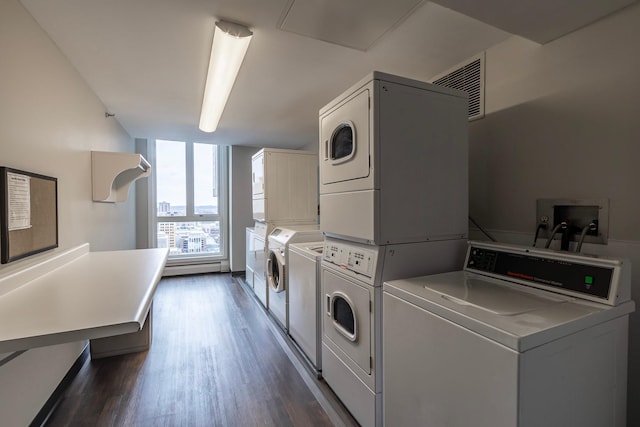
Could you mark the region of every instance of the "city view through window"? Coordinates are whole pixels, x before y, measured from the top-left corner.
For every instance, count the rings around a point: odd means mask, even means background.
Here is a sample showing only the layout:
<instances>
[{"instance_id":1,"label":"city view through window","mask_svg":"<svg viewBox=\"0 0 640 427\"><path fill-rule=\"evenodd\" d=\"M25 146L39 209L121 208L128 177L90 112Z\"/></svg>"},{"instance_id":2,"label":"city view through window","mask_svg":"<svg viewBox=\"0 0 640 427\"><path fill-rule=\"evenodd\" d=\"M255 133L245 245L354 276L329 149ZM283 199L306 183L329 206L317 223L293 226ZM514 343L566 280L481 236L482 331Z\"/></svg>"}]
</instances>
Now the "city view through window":
<instances>
[{"instance_id":1,"label":"city view through window","mask_svg":"<svg viewBox=\"0 0 640 427\"><path fill-rule=\"evenodd\" d=\"M174 141L156 140L156 151L157 247L169 248L170 257L205 255L221 255L221 244L218 177L218 147L214 145Z\"/></svg>"}]
</instances>

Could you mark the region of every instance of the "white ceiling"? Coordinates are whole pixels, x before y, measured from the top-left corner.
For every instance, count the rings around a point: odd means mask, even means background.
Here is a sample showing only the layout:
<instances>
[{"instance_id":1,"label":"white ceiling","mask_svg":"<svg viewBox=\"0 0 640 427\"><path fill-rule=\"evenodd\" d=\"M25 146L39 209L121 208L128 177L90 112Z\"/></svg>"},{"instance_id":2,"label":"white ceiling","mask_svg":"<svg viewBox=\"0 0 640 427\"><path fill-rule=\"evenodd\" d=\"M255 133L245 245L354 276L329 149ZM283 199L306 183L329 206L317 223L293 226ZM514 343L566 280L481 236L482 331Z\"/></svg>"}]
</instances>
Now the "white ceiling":
<instances>
[{"instance_id":1,"label":"white ceiling","mask_svg":"<svg viewBox=\"0 0 640 427\"><path fill-rule=\"evenodd\" d=\"M132 137L170 139L240 145L298 148L317 140L318 110L352 84L374 69L418 79L426 80L515 34L543 43L582 27L635 1L626 0L437 0L439 4L417 0L398 1L396 10L386 10L390 0L21 0L23 4L75 67L105 105ZM246 24L253 32L254 36L217 131L210 134L198 131L199 114L214 25L220 19ZM333 39L326 32L326 17L341 16L345 23ZM313 17L321 8L329 8L331 13L319 15L312 29ZM345 2L352 5L338 12L334 9ZM352 39L360 42L359 49L351 48ZM363 29L367 40L353 33Z\"/></svg>"}]
</instances>

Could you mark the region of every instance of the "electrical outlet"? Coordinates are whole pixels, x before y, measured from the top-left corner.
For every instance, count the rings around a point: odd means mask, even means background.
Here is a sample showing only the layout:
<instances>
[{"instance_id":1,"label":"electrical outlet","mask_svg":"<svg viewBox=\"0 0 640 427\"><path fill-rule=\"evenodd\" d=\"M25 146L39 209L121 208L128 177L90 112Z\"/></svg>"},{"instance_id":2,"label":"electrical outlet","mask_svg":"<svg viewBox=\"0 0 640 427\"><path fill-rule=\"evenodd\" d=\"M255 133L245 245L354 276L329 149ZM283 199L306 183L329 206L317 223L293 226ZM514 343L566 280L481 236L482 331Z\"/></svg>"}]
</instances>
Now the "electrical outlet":
<instances>
[{"instance_id":1,"label":"electrical outlet","mask_svg":"<svg viewBox=\"0 0 640 427\"><path fill-rule=\"evenodd\" d=\"M557 225L566 222L570 232L570 241L579 241L581 231L592 223L596 224L595 229L588 229L585 235L584 243L593 243L606 244L608 239L609 199L537 199L536 216L540 222L548 225L545 229L541 230L539 237L547 239ZM553 238L560 239L563 233L557 233Z\"/></svg>"}]
</instances>

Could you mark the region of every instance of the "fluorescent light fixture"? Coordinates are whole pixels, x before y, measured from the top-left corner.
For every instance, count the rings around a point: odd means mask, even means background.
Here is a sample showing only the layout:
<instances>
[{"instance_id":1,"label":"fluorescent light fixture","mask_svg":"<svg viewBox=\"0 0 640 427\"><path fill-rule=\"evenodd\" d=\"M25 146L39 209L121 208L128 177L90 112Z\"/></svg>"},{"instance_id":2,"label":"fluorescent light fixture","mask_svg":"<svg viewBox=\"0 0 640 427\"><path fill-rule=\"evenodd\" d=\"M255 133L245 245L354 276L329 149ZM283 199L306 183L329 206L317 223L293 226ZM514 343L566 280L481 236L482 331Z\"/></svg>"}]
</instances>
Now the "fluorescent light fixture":
<instances>
[{"instance_id":1,"label":"fluorescent light fixture","mask_svg":"<svg viewBox=\"0 0 640 427\"><path fill-rule=\"evenodd\" d=\"M216 130L220 119L251 39L252 33L247 27L237 24L221 21L216 22L204 94L199 127L203 132L212 132Z\"/></svg>"}]
</instances>

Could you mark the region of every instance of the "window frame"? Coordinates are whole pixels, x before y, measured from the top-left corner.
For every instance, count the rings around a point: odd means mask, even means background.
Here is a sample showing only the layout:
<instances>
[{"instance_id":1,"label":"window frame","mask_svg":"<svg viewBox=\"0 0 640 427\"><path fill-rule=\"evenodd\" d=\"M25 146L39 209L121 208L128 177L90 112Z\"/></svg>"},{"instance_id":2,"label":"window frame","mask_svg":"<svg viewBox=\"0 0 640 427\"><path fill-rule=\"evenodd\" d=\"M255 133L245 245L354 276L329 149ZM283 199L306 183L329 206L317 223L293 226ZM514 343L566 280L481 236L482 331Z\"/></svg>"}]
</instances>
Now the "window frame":
<instances>
[{"instance_id":1,"label":"window frame","mask_svg":"<svg viewBox=\"0 0 640 427\"><path fill-rule=\"evenodd\" d=\"M167 266L178 266L204 264L228 260L229 248L228 199L228 150L226 146L207 142L189 141L182 141L166 139L151 140L150 155L152 165L157 164L156 151L158 140L174 141L183 143L185 148L185 178L186 212L185 216L158 216L157 185L157 172L151 174L150 203L150 233L149 238L151 247L157 247L158 224L162 222L191 222L218 221L220 225L220 253L215 255L208 253L194 253L175 255L170 255L167 261ZM212 145L217 146L218 214L195 214L195 193L194 189L195 183L194 148L195 144Z\"/></svg>"}]
</instances>

